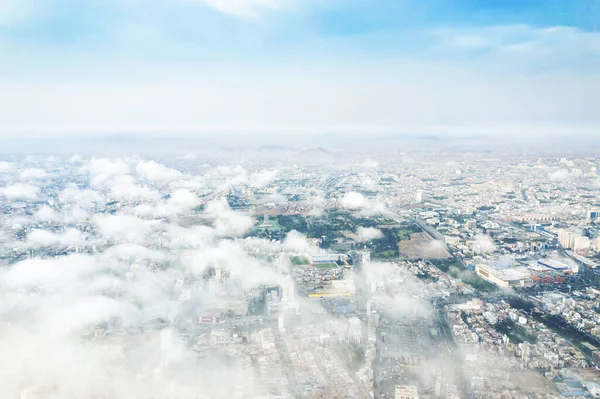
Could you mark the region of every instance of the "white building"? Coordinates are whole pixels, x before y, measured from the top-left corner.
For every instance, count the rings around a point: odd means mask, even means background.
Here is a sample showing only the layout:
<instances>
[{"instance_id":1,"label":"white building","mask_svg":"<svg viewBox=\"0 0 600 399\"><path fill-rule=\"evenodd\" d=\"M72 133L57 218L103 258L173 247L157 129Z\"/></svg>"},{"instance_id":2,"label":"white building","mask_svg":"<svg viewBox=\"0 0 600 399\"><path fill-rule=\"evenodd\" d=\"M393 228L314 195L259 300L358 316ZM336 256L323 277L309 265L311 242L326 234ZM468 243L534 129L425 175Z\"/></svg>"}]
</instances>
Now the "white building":
<instances>
[{"instance_id":1,"label":"white building","mask_svg":"<svg viewBox=\"0 0 600 399\"><path fill-rule=\"evenodd\" d=\"M505 269L497 269L488 265L480 265L475 267L476 274L484 279L501 287L506 287L523 286L531 281L531 274L529 270L522 266L512 267Z\"/></svg>"},{"instance_id":2,"label":"white building","mask_svg":"<svg viewBox=\"0 0 600 399\"><path fill-rule=\"evenodd\" d=\"M416 386L408 385L396 385L395 388L395 394L394 398L397 399L417 399L419 398L418 391Z\"/></svg>"}]
</instances>

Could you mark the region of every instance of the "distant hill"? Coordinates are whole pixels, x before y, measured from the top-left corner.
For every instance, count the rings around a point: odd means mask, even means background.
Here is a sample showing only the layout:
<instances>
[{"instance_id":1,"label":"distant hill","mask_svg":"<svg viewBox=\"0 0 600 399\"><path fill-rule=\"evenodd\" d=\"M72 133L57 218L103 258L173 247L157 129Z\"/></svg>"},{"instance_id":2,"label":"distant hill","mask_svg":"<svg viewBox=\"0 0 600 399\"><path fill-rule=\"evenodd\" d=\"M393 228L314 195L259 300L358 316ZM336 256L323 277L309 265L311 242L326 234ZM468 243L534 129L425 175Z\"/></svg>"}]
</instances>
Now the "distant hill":
<instances>
[{"instance_id":1,"label":"distant hill","mask_svg":"<svg viewBox=\"0 0 600 399\"><path fill-rule=\"evenodd\" d=\"M316 148L311 148L302 150L299 154L303 156L322 155L328 155L332 153L324 147L314 147Z\"/></svg>"}]
</instances>

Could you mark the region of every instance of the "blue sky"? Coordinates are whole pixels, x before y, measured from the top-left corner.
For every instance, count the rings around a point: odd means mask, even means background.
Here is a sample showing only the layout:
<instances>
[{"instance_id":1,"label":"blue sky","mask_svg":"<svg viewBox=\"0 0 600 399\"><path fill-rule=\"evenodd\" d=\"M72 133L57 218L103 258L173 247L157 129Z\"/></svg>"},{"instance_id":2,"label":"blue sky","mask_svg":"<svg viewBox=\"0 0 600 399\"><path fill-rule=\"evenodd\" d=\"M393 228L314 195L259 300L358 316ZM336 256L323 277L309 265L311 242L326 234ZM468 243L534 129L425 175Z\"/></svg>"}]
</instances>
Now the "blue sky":
<instances>
[{"instance_id":1,"label":"blue sky","mask_svg":"<svg viewBox=\"0 0 600 399\"><path fill-rule=\"evenodd\" d=\"M0 131L6 134L17 131L37 132L182 130L190 132L260 130L344 130L371 131L462 130L540 132L547 128L595 130L600 121L593 105L599 101L600 41L600 0L108 0L0 0L0 104L8 113L0 114Z\"/></svg>"}]
</instances>

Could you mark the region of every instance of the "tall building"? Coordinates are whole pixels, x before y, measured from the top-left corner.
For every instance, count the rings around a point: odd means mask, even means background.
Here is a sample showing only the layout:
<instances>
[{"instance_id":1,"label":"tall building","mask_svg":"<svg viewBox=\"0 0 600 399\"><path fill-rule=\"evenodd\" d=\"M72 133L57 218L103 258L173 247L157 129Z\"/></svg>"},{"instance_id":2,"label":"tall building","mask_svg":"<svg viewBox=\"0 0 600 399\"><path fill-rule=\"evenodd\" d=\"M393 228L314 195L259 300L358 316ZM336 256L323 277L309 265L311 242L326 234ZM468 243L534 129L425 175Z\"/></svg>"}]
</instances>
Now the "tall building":
<instances>
[{"instance_id":1,"label":"tall building","mask_svg":"<svg viewBox=\"0 0 600 399\"><path fill-rule=\"evenodd\" d=\"M575 243L575 239L579 236L575 232L564 229L560 229L558 232L558 240L561 245L565 248L569 249L574 247Z\"/></svg>"},{"instance_id":2,"label":"tall building","mask_svg":"<svg viewBox=\"0 0 600 399\"><path fill-rule=\"evenodd\" d=\"M573 249L577 251L580 250L589 249L590 247L590 241L588 237L582 236L577 236L574 241L573 245Z\"/></svg>"},{"instance_id":3,"label":"tall building","mask_svg":"<svg viewBox=\"0 0 600 399\"><path fill-rule=\"evenodd\" d=\"M558 239L560 244L565 248L569 249L580 250L589 249L592 243L588 237L579 234L575 232L564 229L560 229L558 232Z\"/></svg>"},{"instance_id":4,"label":"tall building","mask_svg":"<svg viewBox=\"0 0 600 399\"><path fill-rule=\"evenodd\" d=\"M435 392L436 398L446 398L447 387L447 383L443 378L439 377L436 378Z\"/></svg>"},{"instance_id":5,"label":"tall building","mask_svg":"<svg viewBox=\"0 0 600 399\"><path fill-rule=\"evenodd\" d=\"M282 289L281 296L282 301L291 301L295 300L295 291L294 282L291 276L286 276L283 281L281 285Z\"/></svg>"},{"instance_id":6,"label":"tall building","mask_svg":"<svg viewBox=\"0 0 600 399\"><path fill-rule=\"evenodd\" d=\"M370 264L371 257L369 251L364 250L362 251L354 251L350 252L350 258L351 256L354 271L359 273L366 267Z\"/></svg>"},{"instance_id":7,"label":"tall building","mask_svg":"<svg viewBox=\"0 0 600 399\"><path fill-rule=\"evenodd\" d=\"M175 337L174 332L172 328L166 328L160 331L160 342L161 364L161 368L165 368L168 367L173 357L175 349Z\"/></svg>"},{"instance_id":8,"label":"tall building","mask_svg":"<svg viewBox=\"0 0 600 399\"><path fill-rule=\"evenodd\" d=\"M418 203L422 203L423 201L423 192L422 190L418 190L416 193L415 197L415 201Z\"/></svg>"}]
</instances>

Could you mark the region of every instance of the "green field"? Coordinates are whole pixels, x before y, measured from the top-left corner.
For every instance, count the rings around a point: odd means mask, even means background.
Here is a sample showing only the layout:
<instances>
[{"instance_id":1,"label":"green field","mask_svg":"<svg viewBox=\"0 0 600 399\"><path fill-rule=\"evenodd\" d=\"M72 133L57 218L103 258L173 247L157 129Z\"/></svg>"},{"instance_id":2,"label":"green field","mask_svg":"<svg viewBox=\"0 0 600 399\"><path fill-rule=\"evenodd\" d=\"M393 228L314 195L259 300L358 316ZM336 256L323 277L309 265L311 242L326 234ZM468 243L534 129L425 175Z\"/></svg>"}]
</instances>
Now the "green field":
<instances>
[{"instance_id":1,"label":"green field","mask_svg":"<svg viewBox=\"0 0 600 399\"><path fill-rule=\"evenodd\" d=\"M293 265L297 265L295 266L301 265L305 265L309 264L309 259L305 257L299 256L292 256L290 259Z\"/></svg>"},{"instance_id":2,"label":"green field","mask_svg":"<svg viewBox=\"0 0 600 399\"><path fill-rule=\"evenodd\" d=\"M319 269L333 269L338 267L339 266L335 263L325 263L321 264L314 264L315 267Z\"/></svg>"}]
</instances>

